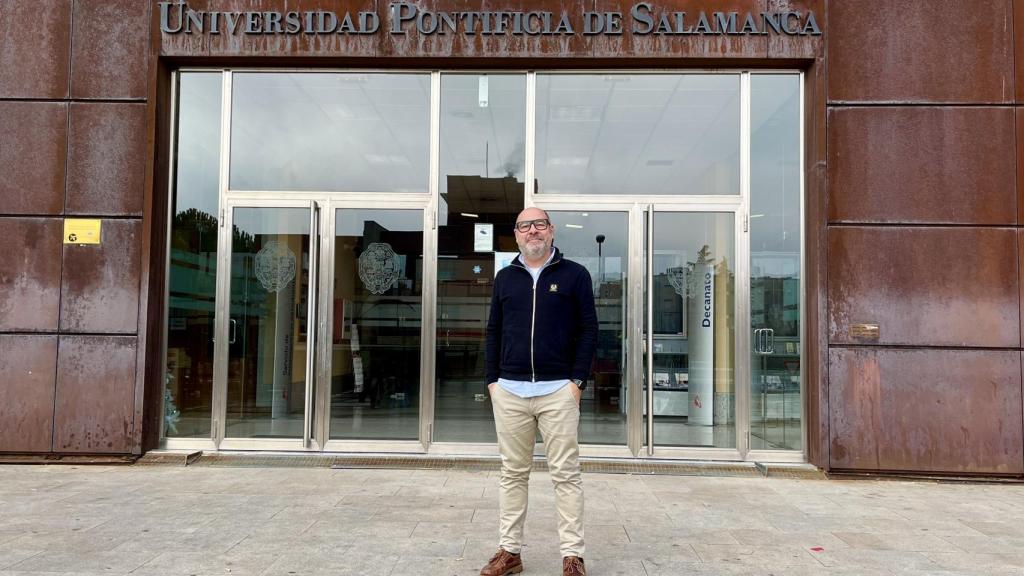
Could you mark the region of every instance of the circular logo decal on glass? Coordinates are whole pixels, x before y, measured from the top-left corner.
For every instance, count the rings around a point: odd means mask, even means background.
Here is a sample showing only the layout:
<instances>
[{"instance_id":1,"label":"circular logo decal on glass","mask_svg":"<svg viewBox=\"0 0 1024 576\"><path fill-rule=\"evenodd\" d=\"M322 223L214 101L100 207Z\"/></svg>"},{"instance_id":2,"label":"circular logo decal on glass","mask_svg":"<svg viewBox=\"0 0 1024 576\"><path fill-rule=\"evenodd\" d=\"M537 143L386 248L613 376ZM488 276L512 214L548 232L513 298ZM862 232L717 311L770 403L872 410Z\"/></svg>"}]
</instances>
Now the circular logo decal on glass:
<instances>
[{"instance_id":1,"label":"circular logo decal on glass","mask_svg":"<svg viewBox=\"0 0 1024 576\"><path fill-rule=\"evenodd\" d=\"M295 278L296 270L296 255L284 244L275 240L270 240L255 256L255 274L261 285L269 292L277 292L284 288Z\"/></svg>"},{"instance_id":2,"label":"circular logo decal on glass","mask_svg":"<svg viewBox=\"0 0 1024 576\"><path fill-rule=\"evenodd\" d=\"M666 274L670 284L678 295L685 298L686 296L686 288L685 284L686 280L686 269L683 267L674 267L666 269Z\"/></svg>"},{"instance_id":3,"label":"circular logo decal on glass","mask_svg":"<svg viewBox=\"0 0 1024 576\"><path fill-rule=\"evenodd\" d=\"M374 294L383 294L389 289L398 277L398 264L396 254L388 243L374 243L370 244L364 252L359 256L359 277L370 292Z\"/></svg>"}]
</instances>

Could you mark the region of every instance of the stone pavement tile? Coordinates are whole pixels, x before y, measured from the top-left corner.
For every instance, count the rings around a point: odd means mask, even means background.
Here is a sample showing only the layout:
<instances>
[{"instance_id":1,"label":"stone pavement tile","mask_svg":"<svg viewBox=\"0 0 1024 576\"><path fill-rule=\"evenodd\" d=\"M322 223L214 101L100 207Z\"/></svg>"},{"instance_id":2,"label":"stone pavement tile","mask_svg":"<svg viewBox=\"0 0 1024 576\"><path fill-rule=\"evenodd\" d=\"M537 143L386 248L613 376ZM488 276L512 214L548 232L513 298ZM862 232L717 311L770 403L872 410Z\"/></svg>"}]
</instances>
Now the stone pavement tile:
<instances>
[{"instance_id":1,"label":"stone pavement tile","mask_svg":"<svg viewBox=\"0 0 1024 576\"><path fill-rule=\"evenodd\" d=\"M130 533L112 534L97 534L90 531L54 530L48 531L33 531L11 541L4 546L17 549L44 551L48 550L59 549L70 552L83 553L93 553L109 551L117 547L132 537Z\"/></svg>"},{"instance_id":2,"label":"stone pavement tile","mask_svg":"<svg viewBox=\"0 0 1024 576\"><path fill-rule=\"evenodd\" d=\"M331 521L319 520L303 533L307 536L318 535L322 538L338 538L362 536L378 538L409 538L418 523L412 520L406 521L395 521L373 518L365 521Z\"/></svg>"},{"instance_id":3,"label":"stone pavement tile","mask_svg":"<svg viewBox=\"0 0 1024 576\"><path fill-rule=\"evenodd\" d=\"M1017 576L1024 574L1024 552L1017 551L1004 554L971 554L960 552L929 552L924 555L930 560L941 570L956 573L987 575L996 575L1013 574Z\"/></svg>"},{"instance_id":4,"label":"stone pavement tile","mask_svg":"<svg viewBox=\"0 0 1024 576\"><path fill-rule=\"evenodd\" d=\"M268 564L261 574L272 576L388 576L399 559L398 555L386 550L383 542L379 550L360 550L350 547L340 549L301 553L285 552Z\"/></svg>"},{"instance_id":5,"label":"stone pavement tile","mask_svg":"<svg viewBox=\"0 0 1024 576\"><path fill-rule=\"evenodd\" d=\"M127 573L138 568L158 555L159 551L155 550L138 550L130 552L121 552L116 549L111 551L87 553L58 549L52 549L38 553L23 561L7 567L11 570L32 572L45 571L55 572L68 571L114 573Z\"/></svg>"},{"instance_id":6,"label":"stone pavement tile","mask_svg":"<svg viewBox=\"0 0 1024 576\"><path fill-rule=\"evenodd\" d=\"M704 564L736 564L754 567L765 566L819 566L818 562L809 551L795 546L759 546L694 544L693 547Z\"/></svg>"},{"instance_id":7,"label":"stone pavement tile","mask_svg":"<svg viewBox=\"0 0 1024 576\"><path fill-rule=\"evenodd\" d=\"M671 528L639 526L624 526L631 543L649 545L664 542L667 536L674 542L693 544L728 545L739 545L739 543L729 530L714 528L691 527L683 528Z\"/></svg>"},{"instance_id":8,"label":"stone pavement tile","mask_svg":"<svg viewBox=\"0 0 1024 576\"><path fill-rule=\"evenodd\" d=\"M439 558L401 558L394 566L388 576L422 576L426 575L437 576L477 576L483 565L471 564L463 558L454 558L443 557Z\"/></svg>"},{"instance_id":9,"label":"stone pavement tile","mask_svg":"<svg viewBox=\"0 0 1024 576\"><path fill-rule=\"evenodd\" d=\"M283 554L282 550L240 553L233 550L228 552L163 552L132 571L132 576L187 576L209 574L229 574L233 576L254 576L260 574Z\"/></svg>"},{"instance_id":10,"label":"stone pavement tile","mask_svg":"<svg viewBox=\"0 0 1024 576\"><path fill-rule=\"evenodd\" d=\"M457 523L427 522L419 522L412 533L412 537L428 537L441 534L452 537L470 538L478 536L485 531L480 524L475 524L471 522ZM497 516L495 513L495 530L497 527Z\"/></svg>"},{"instance_id":11,"label":"stone pavement tile","mask_svg":"<svg viewBox=\"0 0 1024 576\"><path fill-rule=\"evenodd\" d=\"M755 513L745 513L736 511L722 512L716 512L708 510L697 512L676 513L672 512L668 513L675 526L693 529L715 529L726 530L747 528L754 529L769 529L773 527L770 520L767 516Z\"/></svg>"},{"instance_id":12,"label":"stone pavement tile","mask_svg":"<svg viewBox=\"0 0 1024 576\"><path fill-rule=\"evenodd\" d=\"M843 569L869 569L888 570L900 573L911 571L937 571L939 566L923 553L918 552L843 548L838 548L814 554L814 558L824 566L828 568Z\"/></svg>"},{"instance_id":13,"label":"stone pavement tile","mask_svg":"<svg viewBox=\"0 0 1024 576\"><path fill-rule=\"evenodd\" d=\"M788 515L784 516L767 516L768 530L775 529L784 532L830 532L843 530L848 531L869 531L864 524L862 518L856 517L821 515L809 515L793 516ZM737 527L741 529L746 527Z\"/></svg>"},{"instance_id":14,"label":"stone pavement tile","mask_svg":"<svg viewBox=\"0 0 1024 576\"><path fill-rule=\"evenodd\" d=\"M455 558L460 557L464 554L467 538L440 534L430 537L422 537L416 536L408 538L384 540L368 537L354 537L345 542L351 545L351 550L366 552L377 551L382 554L395 555L401 558L448 557Z\"/></svg>"},{"instance_id":15,"label":"stone pavement tile","mask_svg":"<svg viewBox=\"0 0 1024 576\"><path fill-rule=\"evenodd\" d=\"M728 531L739 544L754 546L797 546L807 550L818 547L829 549L834 548L847 548L848 544L833 534L828 532L784 532L777 530L763 530L741 529Z\"/></svg>"},{"instance_id":16,"label":"stone pavement tile","mask_svg":"<svg viewBox=\"0 0 1024 576\"><path fill-rule=\"evenodd\" d=\"M700 564L701 560L691 545L668 537L663 541L652 544L629 543L625 544L600 544L587 541L587 557L596 560L633 559L657 561L661 566L668 563L687 564Z\"/></svg>"},{"instance_id":17,"label":"stone pavement tile","mask_svg":"<svg viewBox=\"0 0 1024 576\"><path fill-rule=\"evenodd\" d=\"M0 570L12 567L41 553L39 549L34 548L28 549L20 549L9 546L0 547Z\"/></svg>"},{"instance_id":18,"label":"stone pavement tile","mask_svg":"<svg viewBox=\"0 0 1024 576\"><path fill-rule=\"evenodd\" d=\"M850 548L860 549L910 551L917 552L941 552L960 551L954 545L938 537L927 534L914 533L910 534L897 533L833 532L835 536L848 544Z\"/></svg>"},{"instance_id":19,"label":"stone pavement tile","mask_svg":"<svg viewBox=\"0 0 1024 576\"><path fill-rule=\"evenodd\" d=\"M1024 538L1024 522L1020 522L1019 519L1013 522L1005 521L963 521L964 524L981 533L990 536L1005 536L1020 537Z\"/></svg>"},{"instance_id":20,"label":"stone pavement tile","mask_svg":"<svg viewBox=\"0 0 1024 576\"><path fill-rule=\"evenodd\" d=\"M1024 538L1017 537L989 536L980 534L968 529L961 534L951 535L941 535L940 537L962 551L969 554L1003 554L1016 551L1024 551Z\"/></svg>"},{"instance_id":21,"label":"stone pavement tile","mask_svg":"<svg viewBox=\"0 0 1024 576\"><path fill-rule=\"evenodd\" d=\"M588 546L624 545L629 543L629 537L624 527L620 525L606 525L594 524L587 521L584 526L585 541Z\"/></svg>"},{"instance_id":22,"label":"stone pavement tile","mask_svg":"<svg viewBox=\"0 0 1024 576\"><path fill-rule=\"evenodd\" d=\"M471 509L449 508L439 508L432 506L422 506L420 507L400 507L379 509L372 517L373 520L382 521L425 521L458 523L463 522L470 522L474 513Z\"/></svg>"},{"instance_id":23,"label":"stone pavement tile","mask_svg":"<svg viewBox=\"0 0 1024 576\"><path fill-rule=\"evenodd\" d=\"M634 510L630 511L596 510L585 508L585 523L590 524L610 524L633 525L660 526L670 527L674 525L673 519L667 514L658 510Z\"/></svg>"},{"instance_id":24,"label":"stone pavement tile","mask_svg":"<svg viewBox=\"0 0 1024 576\"><path fill-rule=\"evenodd\" d=\"M497 498L486 498L482 497L476 498L472 498L459 495L440 495L433 501L433 505L441 507L483 509L488 509L497 511L499 507L499 502ZM586 508L589 510L589 501Z\"/></svg>"}]
</instances>

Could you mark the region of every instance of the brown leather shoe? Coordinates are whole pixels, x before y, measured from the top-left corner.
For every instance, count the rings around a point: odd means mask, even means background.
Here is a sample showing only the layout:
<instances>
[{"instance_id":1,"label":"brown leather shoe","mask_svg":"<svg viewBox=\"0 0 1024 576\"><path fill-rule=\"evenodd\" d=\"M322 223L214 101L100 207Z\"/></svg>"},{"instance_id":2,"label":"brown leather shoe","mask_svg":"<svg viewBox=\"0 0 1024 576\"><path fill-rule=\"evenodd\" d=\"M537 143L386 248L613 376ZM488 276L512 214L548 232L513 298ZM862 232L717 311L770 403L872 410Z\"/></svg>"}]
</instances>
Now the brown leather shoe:
<instances>
[{"instance_id":1,"label":"brown leather shoe","mask_svg":"<svg viewBox=\"0 0 1024 576\"><path fill-rule=\"evenodd\" d=\"M515 574L523 572L523 567L520 554L513 554L500 547L495 555L491 558L487 565L479 571L481 576L506 576L510 574Z\"/></svg>"},{"instance_id":2,"label":"brown leather shoe","mask_svg":"<svg viewBox=\"0 0 1024 576\"><path fill-rule=\"evenodd\" d=\"M586 571L583 558L574 556L563 557L563 563L562 572L563 576L586 576Z\"/></svg>"}]
</instances>

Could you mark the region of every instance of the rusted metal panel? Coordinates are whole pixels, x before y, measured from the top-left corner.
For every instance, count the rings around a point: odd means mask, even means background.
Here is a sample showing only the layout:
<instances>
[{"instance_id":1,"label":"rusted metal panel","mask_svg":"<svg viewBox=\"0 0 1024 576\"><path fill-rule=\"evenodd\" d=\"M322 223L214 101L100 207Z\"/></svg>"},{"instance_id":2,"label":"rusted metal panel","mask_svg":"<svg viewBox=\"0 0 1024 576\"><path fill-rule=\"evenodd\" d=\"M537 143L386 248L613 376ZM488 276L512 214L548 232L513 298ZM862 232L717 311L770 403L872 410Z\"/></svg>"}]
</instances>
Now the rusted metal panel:
<instances>
[{"instance_id":1,"label":"rusted metal panel","mask_svg":"<svg viewBox=\"0 0 1024 576\"><path fill-rule=\"evenodd\" d=\"M3 248L0 252L0 331L53 331L57 329L61 282L61 268L60 261L62 226L60 219L42 218L14 218L0 218L0 228L6 236Z\"/></svg>"},{"instance_id":2,"label":"rusted metal panel","mask_svg":"<svg viewBox=\"0 0 1024 576\"><path fill-rule=\"evenodd\" d=\"M108 333L134 333L137 329L141 257L140 220L102 220L102 243L97 245L64 244L60 324L61 332Z\"/></svg>"},{"instance_id":3,"label":"rusted metal panel","mask_svg":"<svg viewBox=\"0 0 1024 576\"><path fill-rule=\"evenodd\" d=\"M49 452L51 448L57 352L57 337L38 335L0 335L0 452Z\"/></svg>"},{"instance_id":4,"label":"rusted metal panel","mask_svg":"<svg viewBox=\"0 0 1024 576\"><path fill-rule=\"evenodd\" d=\"M861 323L879 324L880 329L879 344L1016 348L1020 346L1019 277L1014 264L1017 260L1017 232L1013 228L879 227L831 227L829 231L828 293L829 341L833 344L857 343L850 335L850 325Z\"/></svg>"},{"instance_id":5,"label":"rusted metal panel","mask_svg":"<svg viewBox=\"0 0 1024 576\"><path fill-rule=\"evenodd\" d=\"M1013 53L1011 0L934 0L926 2L898 0L829 1L828 6L829 34L829 101L1011 103L1014 97Z\"/></svg>"},{"instance_id":6,"label":"rusted metal panel","mask_svg":"<svg viewBox=\"0 0 1024 576\"><path fill-rule=\"evenodd\" d=\"M1015 90L1017 103L1024 103L1024 71L1021 70L1021 63L1024 63L1024 0L1013 0L1013 10L1014 18L1013 31L1015 51Z\"/></svg>"},{"instance_id":7,"label":"rusted metal panel","mask_svg":"<svg viewBox=\"0 0 1024 576\"><path fill-rule=\"evenodd\" d=\"M1017 193L1017 200L1018 224L1024 225L1024 108L1015 108L1016 128L1016 157L1017 179L1016 183ZM1019 76L1024 77L1024 71Z\"/></svg>"},{"instance_id":8,"label":"rusted metal panel","mask_svg":"<svg viewBox=\"0 0 1024 576\"><path fill-rule=\"evenodd\" d=\"M128 453L131 447L136 359L136 338L119 336L61 336L59 344L54 429L54 451L78 453Z\"/></svg>"},{"instance_id":9,"label":"rusted metal panel","mask_svg":"<svg viewBox=\"0 0 1024 576\"><path fill-rule=\"evenodd\" d=\"M1016 223L1015 198L1014 110L1008 107L859 107L855 108L831 108L828 113L829 209L829 222L937 223L1001 225L1012 225Z\"/></svg>"},{"instance_id":10,"label":"rusted metal panel","mask_svg":"<svg viewBox=\"0 0 1024 576\"><path fill-rule=\"evenodd\" d=\"M147 163L146 105L133 103L72 103L70 109L70 129L68 163L67 213L98 215L141 215Z\"/></svg>"},{"instance_id":11,"label":"rusted metal panel","mask_svg":"<svg viewBox=\"0 0 1024 576\"><path fill-rule=\"evenodd\" d=\"M64 206L64 201L68 106L64 103L42 102L0 101L0 140L10 145L0 146L0 173L4 174L0 181L0 214L60 215Z\"/></svg>"},{"instance_id":12,"label":"rusted metal panel","mask_svg":"<svg viewBox=\"0 0 1024 576\"><path fill-rule=\"evenodd\" d=\"M141 99L146 97L147 91L148 46L151 3L137 0L106 0L99 2L76 0L74 7L74 26L72 60L71 94L75 99Z\"/></svg>"},{"instance_id":13,"label":"rusted metal panel","mask_svg":"<svg viewBox=\"0 0 1024 576\"><path fill-rule=\"evenodd\" d=\"M3 40L3 48L0 52L0 98L30 98L53 99L67 98L69 91L69 69L72 8L71 0L4 0L0 12L0 36Z\"/></svg>"},{"instance_id":14,"label":"rusted metal panel","mask_svg":"<svg viewBox=\"0 0 1024 576\"><path fill-rule=\"evenodd\" d=\"M839 469L1017 475L1024 473L1024 438L1022 434L1021 353L1013 351L931 349L901 350L870 348L832 348L829 355L831 431L831 466Z\"/></svg>"}]
</instances>

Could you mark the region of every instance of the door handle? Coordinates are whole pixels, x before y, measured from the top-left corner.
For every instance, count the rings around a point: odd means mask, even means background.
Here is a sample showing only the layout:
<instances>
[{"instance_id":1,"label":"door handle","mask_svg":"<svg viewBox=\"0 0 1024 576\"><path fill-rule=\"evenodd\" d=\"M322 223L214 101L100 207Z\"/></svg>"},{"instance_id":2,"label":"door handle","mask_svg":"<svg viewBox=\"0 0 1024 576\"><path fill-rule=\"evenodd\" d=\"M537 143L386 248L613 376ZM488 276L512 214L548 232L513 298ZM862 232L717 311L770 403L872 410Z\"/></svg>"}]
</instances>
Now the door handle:
<instances>
[{"instance_id":1,"label":"door handle","mask_svg":"<svg viewBox=\"0 0 1024 576\"><path fill-rule=\"evenodd\" d=\"M774 354L774 330L770 328L754 329L754 344L753 349L756 354L765 355Z\"/></svg>"},{"instance_id":2,"label":"door handle","mask_svg":"<svg viewBox=\"0 0 1024 576\"><path fill-rule=\"evenodd\" d=\"M237 330L237 321L232 318L229 321L230 331L229 340L229 344L233 344L236 342Z\"/></svg>"}]
</instances>

